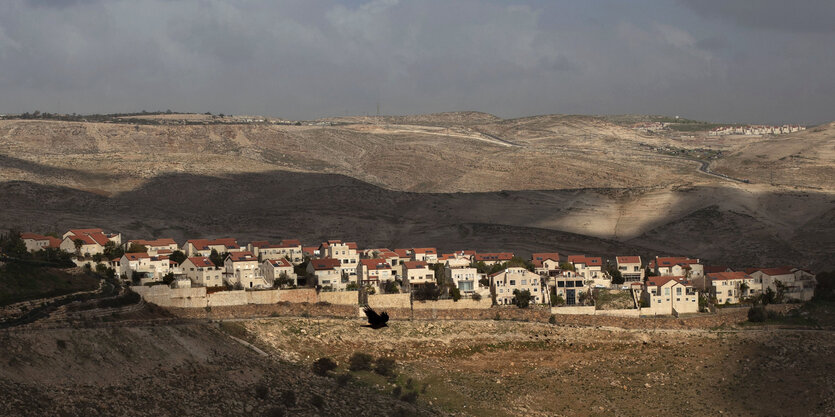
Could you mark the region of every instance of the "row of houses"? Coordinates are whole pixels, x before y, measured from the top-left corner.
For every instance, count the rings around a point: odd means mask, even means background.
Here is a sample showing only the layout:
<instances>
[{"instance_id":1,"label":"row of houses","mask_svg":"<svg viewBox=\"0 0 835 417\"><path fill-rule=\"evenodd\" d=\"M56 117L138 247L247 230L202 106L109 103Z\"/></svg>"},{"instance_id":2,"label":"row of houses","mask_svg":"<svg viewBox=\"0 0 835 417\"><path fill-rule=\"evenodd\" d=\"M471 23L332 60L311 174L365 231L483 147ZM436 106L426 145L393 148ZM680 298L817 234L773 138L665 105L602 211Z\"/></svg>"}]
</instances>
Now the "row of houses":
<instances>
[{"instance_id":1,"label":"row of houses","mask_svg":"<svg viewBox=\"0 0 835 417\"><path fill-rule=\"evenodd\" d=\"M780 292L787 298L802 301L811 299L816 282L811 271L791 267L757 268L736 271L726 267L707 267L698 259L686 257L656 257L646 262L638 255L618 256L611 260L580 254L564 256L557 252L534 253L523 263L510 252L479 253L470 249L441 254L434 248L359 248L356 242L327 240L316 246L304 246L299 240L287 239L274 243L256 240L245 245L233 238L187 240L182 246L172 239L130 240L122 243L120 234L106 234L100 229L74 229L64 234L62 239L27 233L20 234L30 252L50 247L88 257L102 252L109 241L128 250L141 247L145 252L127 252L118 259L105 260L120 276L147 284L173 278L172 286L232 287L247 289L258 289L300 285L315 286L325 291L346 291L364 287L378 291L390 290L393 281L401 291L416 291L429 284L444 282L456 288L465 297L492 297L497 304L513 304L517 291L528 291L532 302L548 304L555 295L568 307L587 303L594 288L630 291L637 307L647 309L648 314L690 313L698 311L698 294L702 293L720 304L734 304L767 291ZM179 263L170 258L178 250L186 257ZM613 284L613 275L620 275L621 280ZM492 267L493 273L484 272L485 267ZM222 262L212 262L222 256Z\"/></svg>"},{"instance_id":2,"label":"row of houses","mask_svg":"<svg viewBox=\"0 0 835 417\"><path fill-rule=\"evenodd\" d=\"M735 135L754 135L777 134L783 134L801 131L806 129L805 127L797 125L784 125L780 126L758 125L751 125L747 126L721 126L713 129L709 132L709 136Z\"/></svg>"}]
</instances>

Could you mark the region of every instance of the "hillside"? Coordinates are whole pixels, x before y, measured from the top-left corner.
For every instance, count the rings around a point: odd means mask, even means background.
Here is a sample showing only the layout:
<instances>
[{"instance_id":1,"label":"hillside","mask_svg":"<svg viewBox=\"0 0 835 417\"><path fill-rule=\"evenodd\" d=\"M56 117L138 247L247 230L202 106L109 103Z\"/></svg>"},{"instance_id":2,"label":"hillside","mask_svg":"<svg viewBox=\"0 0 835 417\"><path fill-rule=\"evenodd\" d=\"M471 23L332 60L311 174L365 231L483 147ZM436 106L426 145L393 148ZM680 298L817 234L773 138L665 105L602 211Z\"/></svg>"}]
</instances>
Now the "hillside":
<instances>
[{"instance_id":1,"label":"hillside","mask_svg":"<svg viewBox=\"0 0 835 417\"><path fill-rule=\"evenodd\" d=\"M90 224L124 232L128 238L170 236L179 239L226 235L242 238L299 238L310 244L324 238L348 238L369 246L433 245L443 249L515 250L524 253L537 250L598 253L683 254L740 266L789 263L816 268L835 268L835 198L835 136L831 125L777 137L734 138L700 137L687 140L664 134L643 134L596 116L547 115L505 120L484 113L462 112L377 118L347 117L293 125L263 123L170 125L19 120L0 120L0 193L4 198L0 226L43 232ZM749 184L700 172L698 158L709 161L709 170L748 180Z\"/></svg>"}]
</instances>

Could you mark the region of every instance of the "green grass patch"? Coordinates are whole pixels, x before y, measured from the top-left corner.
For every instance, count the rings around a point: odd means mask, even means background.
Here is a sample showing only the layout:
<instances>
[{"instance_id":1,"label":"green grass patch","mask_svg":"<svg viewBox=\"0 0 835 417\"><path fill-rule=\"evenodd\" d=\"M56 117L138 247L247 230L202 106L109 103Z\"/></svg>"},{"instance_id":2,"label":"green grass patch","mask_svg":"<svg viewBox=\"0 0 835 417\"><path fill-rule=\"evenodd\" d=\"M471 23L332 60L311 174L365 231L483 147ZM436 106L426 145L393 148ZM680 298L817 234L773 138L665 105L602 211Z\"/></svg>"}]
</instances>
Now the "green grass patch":
<instances>
[{"instance_id":1,"label":"green grass patch","mask_svg":"<svg viewBox=\"0 0 835 417\"><path fill-rule=\"evenodd\" d=\"M49 267L43 267L13 262L0 267L0 306L7 305L23 301L35 299L53 297L81 291L89 291L98 288L99 279L93 276L85 275L72 275L61 269Z\"/></svg>"}]
</instances>

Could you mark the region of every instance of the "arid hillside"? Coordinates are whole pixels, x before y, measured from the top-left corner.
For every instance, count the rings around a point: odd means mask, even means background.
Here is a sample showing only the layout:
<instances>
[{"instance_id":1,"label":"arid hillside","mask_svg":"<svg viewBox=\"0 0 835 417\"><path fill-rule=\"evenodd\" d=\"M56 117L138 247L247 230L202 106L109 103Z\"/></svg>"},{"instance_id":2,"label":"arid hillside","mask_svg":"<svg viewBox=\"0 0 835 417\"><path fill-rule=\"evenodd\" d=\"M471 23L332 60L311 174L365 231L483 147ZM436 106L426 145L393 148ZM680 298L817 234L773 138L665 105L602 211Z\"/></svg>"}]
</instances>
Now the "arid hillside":
<instances>
[{"instance_id":1,"label":"arid hillside","mask_svg":"<svg viewBox=\"0 0 835 417\"><path fill-rule=\"evenodd\" d=\"M164 236L179 238L230 235L242 238L298 238L310 243L329 237L351 239L369 246L433 245L443 249L515 250L522 253L548 249L609 255L629 252L643 254L676 253L739 266L789 263L815 268L835 268L835 151L835 128L829 125L779 137L715 137L641 133L597 117L553 115L506 120L482 113L467 112L395 117L348 117L296 124L244 123L213 123L211 117L182 116L181 124L101 123L24 120L0 120L0 194L3 198L0 225L42 232L87 224L122 231L130 238ZM164 115L165 123L179 123L176 115Z\"/></svg>"}]
</instances>

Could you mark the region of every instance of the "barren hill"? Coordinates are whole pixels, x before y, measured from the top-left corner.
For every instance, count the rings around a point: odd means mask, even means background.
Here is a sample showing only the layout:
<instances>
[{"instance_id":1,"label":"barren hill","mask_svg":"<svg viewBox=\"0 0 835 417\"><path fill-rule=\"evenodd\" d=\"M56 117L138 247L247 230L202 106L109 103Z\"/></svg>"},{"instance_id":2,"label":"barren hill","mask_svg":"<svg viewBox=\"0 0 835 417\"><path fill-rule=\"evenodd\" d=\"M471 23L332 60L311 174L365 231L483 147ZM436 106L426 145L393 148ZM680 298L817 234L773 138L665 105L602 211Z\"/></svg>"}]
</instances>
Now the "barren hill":
<instances>
[{"instance_id":1,"label":"barren hill","mask_svg":"<svg viewBox=\"0 0 835 417\"><path fill-rule=\"evenodd\" d=\"M178 239L214 235L260 238L298 237L310 243L327 236L355 239L366 245L432 245L447 249L516 250L522 252L548 249L606 254L632 252L650 255L661 252L703 257L711 261L741 265L790 263L818 268L835 268L835 206L833 177L835 136L831 125L779 137L750 138L680 137L667 134L644 134L593 116L548 115L506 120L480 113L464 112L413 116L370 118L337 118L291 126L266 123L161 125L14 120L0 121L0 193L4 200L0 226L45 231L84 224L119 229L131 238L172 235ZM745 183L699 171L703 163L709 170L750 181Z\"/></svg>"}]
</instances>

